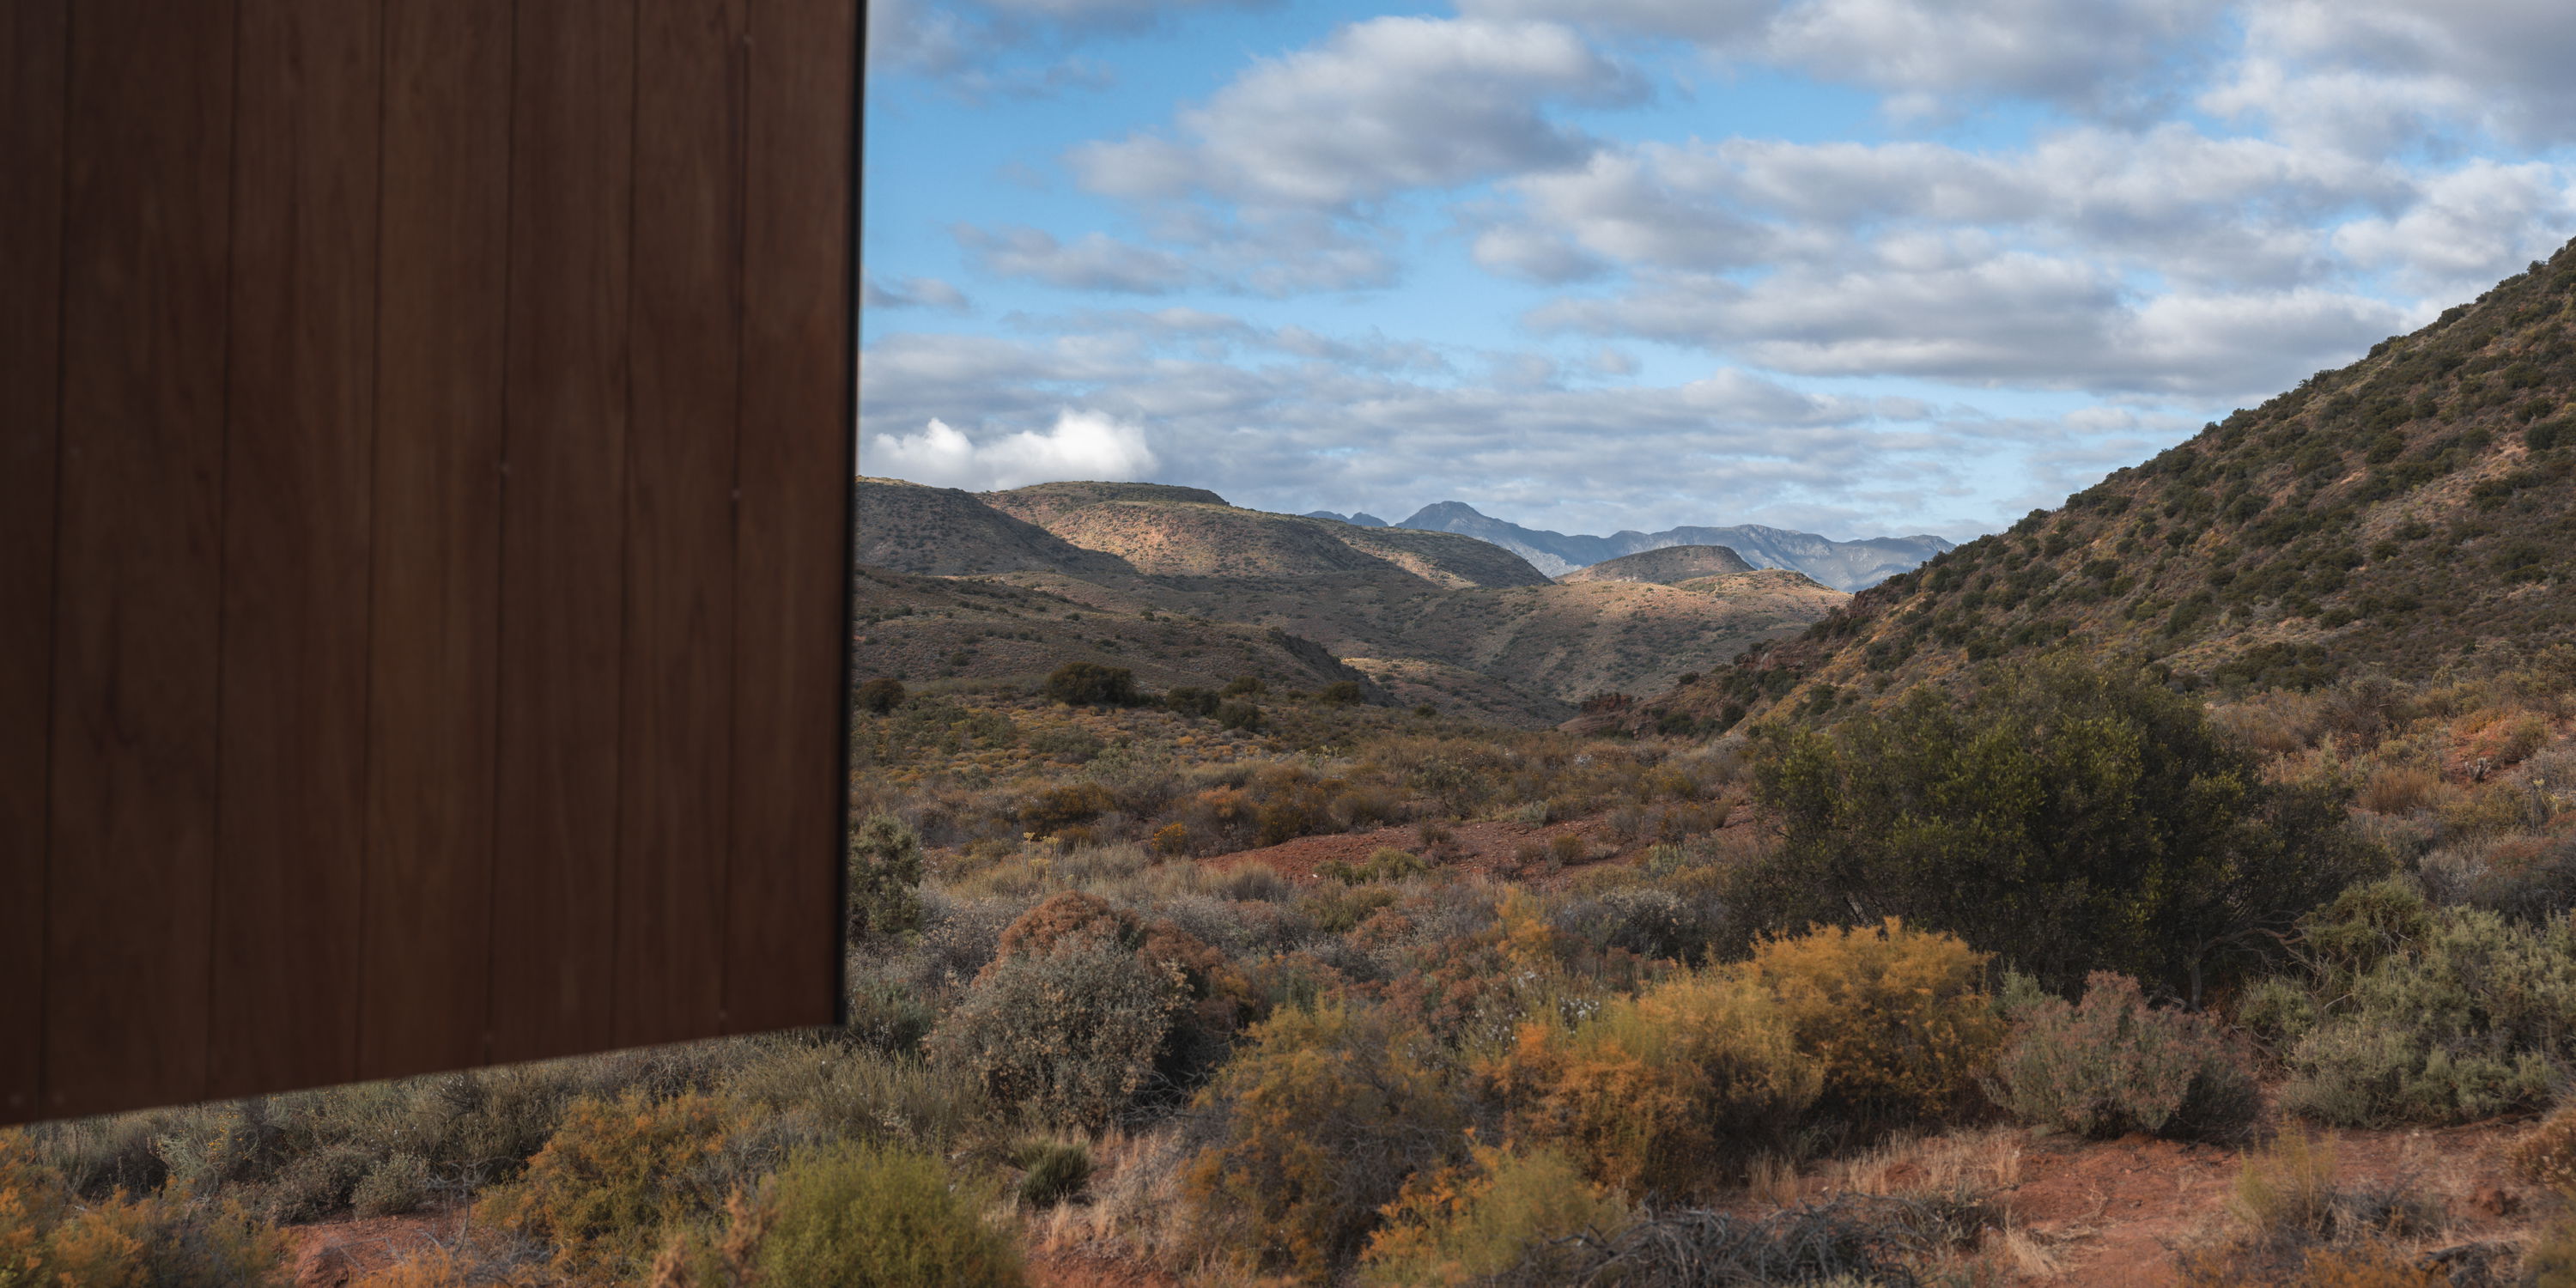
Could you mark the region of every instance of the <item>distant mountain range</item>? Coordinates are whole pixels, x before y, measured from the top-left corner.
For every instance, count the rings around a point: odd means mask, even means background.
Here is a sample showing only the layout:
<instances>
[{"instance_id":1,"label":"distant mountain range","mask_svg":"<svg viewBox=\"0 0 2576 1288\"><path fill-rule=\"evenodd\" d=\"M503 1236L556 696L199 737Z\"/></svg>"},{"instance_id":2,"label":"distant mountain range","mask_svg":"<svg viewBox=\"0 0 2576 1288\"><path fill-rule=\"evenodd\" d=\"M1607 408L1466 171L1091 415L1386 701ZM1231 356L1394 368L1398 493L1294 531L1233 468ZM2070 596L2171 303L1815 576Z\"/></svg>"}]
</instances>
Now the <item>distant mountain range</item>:
<instances>
[{"instance_id":1,"label":"distant mountain range","mask_svg":"<svg viewBox=\"0 0 2576 1288\"><path fill-rule=\"evenodd\" d=\"M1551 578L1626 555L1676 546L1721 546L1732 550L1754 568L1784 568L1798 571L1823 584L1853 592L1912 569L1955 545L1931 534L1837 542L1817 535L1754 525L1722 527L1683 526L1653 533L1624 530L1607 537L1531 529L1486 515L1459 501L1431 504L1394 526L1363 512L1346 516L1328 511L1311 511L1306 517L1336 520L1365 527L1386 526L1471 535L1513 551Z\"/></svg>"}]
</instances>

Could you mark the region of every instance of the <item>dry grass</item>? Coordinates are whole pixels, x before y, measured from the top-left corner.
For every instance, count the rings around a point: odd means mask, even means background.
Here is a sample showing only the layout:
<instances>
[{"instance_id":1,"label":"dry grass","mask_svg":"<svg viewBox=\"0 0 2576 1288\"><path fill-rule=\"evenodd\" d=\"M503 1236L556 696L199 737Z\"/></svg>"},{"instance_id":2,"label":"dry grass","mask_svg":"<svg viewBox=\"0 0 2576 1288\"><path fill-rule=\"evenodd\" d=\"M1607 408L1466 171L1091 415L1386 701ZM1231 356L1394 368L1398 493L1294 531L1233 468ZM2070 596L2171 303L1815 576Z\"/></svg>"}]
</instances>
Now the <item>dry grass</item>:
<instances>
[{"instance_id":1,"label":"dry grass","mask_svg":"<svg viewBox=\"0 0 2576 1288\"><path fill-rule=\"evenodd\" d=\"M2373 771L2360 790L2357 802L2366 810L2385 815L2404 815L2446 803L2456 792L2431 769L2405 765L2384 765Z\"/></svg>"}]
</instances>

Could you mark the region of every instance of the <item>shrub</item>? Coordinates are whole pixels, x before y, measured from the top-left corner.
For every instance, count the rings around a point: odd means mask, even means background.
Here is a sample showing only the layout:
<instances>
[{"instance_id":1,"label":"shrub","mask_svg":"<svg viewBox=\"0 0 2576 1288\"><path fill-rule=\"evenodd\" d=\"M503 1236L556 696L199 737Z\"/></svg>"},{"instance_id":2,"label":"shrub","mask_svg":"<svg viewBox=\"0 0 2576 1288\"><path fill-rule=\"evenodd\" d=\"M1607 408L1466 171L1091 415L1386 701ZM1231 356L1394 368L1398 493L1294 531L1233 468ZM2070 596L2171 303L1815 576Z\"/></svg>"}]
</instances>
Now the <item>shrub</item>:
<instances>
[{"instance_id":1,"label":"shrub","mask_svg":"<svg viewBox=\"0 0 2576 1288\"><path fill-rule=\"evenodd\" d=\"M1064 664L1049 674L1044 683L1044 693L1049 699L1069 705L1112 706L1132 706L1139 701L1131 669L1078 661Z\"/></svg>"},{"instance_id":2,"label":"shrub","mask_svg":"<svg viewBox=\"0 0 2576 1288\"><path fill-rule=\"evenodd\" d=\"M2432 913L2426 930L2354 976L2347 992L2290 1055L2291 1077L2280 1093L2283 1109L2347 1127L2456 1122L2537 1108L2550 1098L2553 1064L2576 1055L2576 938L2563 920L2544 928L2522 926L2486 910L2452 907Z\"/></svg>"},{"instance_id":3,"label":"shrub","mask_svg":"<svg viewBox=\"0 0 2576 1288\"><path fill-rule=\"evenodd\" d=\"M1742 968L1745 976L1772 994L1800 1050L1818 1059L1822 1070L1821 1104L1872 1123L1941 1119L1969 1106L1977 1092L1976 1077L2001 1041L2004 1026L1978 984L1989 955L1973 950L1953 936L1909 929L1893 918L1870 929L1821 928L1797 938L1766 940Z\"/></svg>"},{"instance_id":4,"label":"shrub","mask_svg":"<svg viewBox=\"0 0 2576 1288\"><path fill-rule=\"evenodd\" d=\"M1586 1249L1565 1242L1574 1236L1613 1238L1629 1225L1630 1212L1620 1197L1586 1180L1578 1163L1558 1150L1475 1148L1471 1164L1419 1173L1385 1212L1388 1224L1370 1241L1363 1263L1362 1282L1370 1285L1442 1287L1467 1283L1549 1285L1569 1282Z\"/></svg>"},{"instance_id":5,"label":"shrub","mask_svg":"<svg viewBox=\"0 0 2576 1288\"><path fill-rule=\"evenodd\" d=\"M1116 803L1107 790L1096 783L1086 781L1056 786L1041 790L1022 806L1019 815L1022 827L1031 835L1041 838L1055 836L1077 825L1086 823L1115 808Z\"/></svg>"},{"instance_id":6,"label":"shrub","mask_svg":"<svg viewBox=\"0 0 2576 1288\"><path fill-rule=\"evenodd\" d=\"M1358 682L1345 680L1329 683L1318 690L1316 696L1319 702L1330 705L1354 705L1363 701L1364 693Z\"/></svg>"},{"instance_id":7,"label":"shrub","mask_svg":"<svg viewBox=\"0 0 2576 1288\"><path fill-rule=\"evenodd\" d=\"M2544 1120L2517 1141L2508 1152L2508 1158L2516 1172L2531 1183L2576 1196L2576 1110L2561 1109Z\"/></svg>"},{"instance_id":8,"label":"shrub","mask_svg":"<svg viewBox=\"0 0 2576 1288\"><path fill-rule=\"evenodd\" d=\"M1737 890L1773 929L1892 916L2003 950L2012 963L2065 990L2093 969L2123 969L2197 1001L2213 970L2246 963L2300 915L2358 877L2367 857L2345 828L2342 799L2329 789L2266 782L2251 755L2224 738L2201 708L2135 671L2097 671L2068 654L1988 674L1979 693L1955 699L1927 686L1912 690L1887 714L1855 714L1832 736L1790 729L1760 738L1756 774L1761 798L1780 813L1786 834L1778 855L1740 875Z\"/></svg>"},{"instance_id":9,"label":"shrub","mask_svg":"<svg viewBox=\"0 0 2576 1288\"><path fill-rule=\"evenodd\" d=\"M2243 1133L2254 1120L2260 1106L2253 1078L2205 1016L2149 1006L2135 980L2105 972L2091 976L2080 1005L2051 997L2025 1008L1995 1065L1995 1098L2021 1120L2096 1138L2135 1132L2182 1138L2222 1138Z\"/></svg>"},{"instance_id":10,"label":"shrub","mask_svg":"<svg viewBox=\"0 0 2576 1288\"><path fill-rule=\"evenodd\" d=\"M922 852L918 835L893 814L874 813L851 832L847 845L848 883L848 915L852 934L890 934L919 929L921 912L916 889L920 881Z\"/></svg>"},{"instance_id":11,"label":"shrub","mask_svg":"<svg viewBox=\"0 0 2576 1288\"><path fill-rule=\"evenodd\" d=\"M1659 981L1634 998L1613 998L1592 1015L1572 1025L1552 1016L1522 1026L1513 1047L1484 1070L1506 1108L1506 1121L1517 1139L1562 1145L1587 1162L1594 1179L1630 1195L1703 1193L1737 1176L1756 1154L1778 1147L1819 1093L1823 1075L1817 1061L1797 1049L1789 1021L1769 992L1731 972L1692 972Z\"/></svg>"},{"instance_id":12,"label":"shrub","mask_svg":"<svg viewBox=\"0 0 2576 1288\"><path fill-rule=\"evenodd\" d=\"M1415 1172L1453 1162L1464 1154L1465 1112L1451 1081L1432 1060L1438 1046L1419 1031L1398 1026L1378 1011L1329 1003L1283 1008L1252 1032L1250 1042L1200 1095L1195 1107L1208 1118L1213 1139L1186 1170L1183 1187L1201 1225L1230 1253L1317 1281L1354 1259L1387 1205Z\"/></svg>"},{"instance_id":13,"label":"shrub","mask_svg":"<svg viewBox=\"0 0 2576 1288\"><path fill-rule=\"evenodd\" d=\"M1585 1246L1570 1273L1557 1282L1656 1285L1744 1285L1797 1284L1839 1288L1922 1283L1913 1267L1972 1242L1995 1218L1978 1203L1888 1196L1843 1195L1754 1217L1699 1208L1670 1209L1636 1220L1620 1235Z\"/></svg>"},{"instance_id":14,"label":"shrub","mask_svg":"<svg viewBox=\"0 0 2576 1288\"><path fill-rule=\"evenodd\" d=\"M238 1206L192 1202L168 1193L135 1198L119 1192L102 1201L79 1205L59 1172L38 1162L27 1138L18 1132L0 1132L0 1285L149 1285L176 1288L263 1288L288 1282L283 1263L289 1244L281 1231L247 1216Z\"/></svg>"},{"instance_id":15,"label":"shrub","mask_svg":"<svg viewBox=\"0 0 2576 1288\"><path fill-rule=\"evenodd\" d=\"M899 681L891 678L879 677L861 683L854 691L854 704L861 710L880 715L888 714L903 704L908 696L905 686Z\"/></svg>"},{"instance_id":16,"label":"shrub","mask_svg":"<svg viewBox=\"0 0 2576 1288\"><path fill-rule=\"evenodd\" d=\"M1260 707L1248 701L1226 701L1215 710L1214 717L1221 727L1233 731L1257 731L1264 725L1264 713Z\"/></svg>"},{"instance_id":17,"label":"shrub","mask_svg":"<svg viewBox=\"0 0 2576 1288\"><path fill-rule=\"evenodd\" d=\"M1038 1143L1024 1149L1015 1161L1026 1170L1016 1193L1023 1204L1035 1208L1053 1207L1077 1198L1089 1183L1092 1167L1087 1146L1081 1142L1048 1142Z\"/></svg>"},{"instance_id":18,"label":"shrub","mask_svg":"<svg viewBox=\"0 0 2576 1288\"><path fill-rule=\"evenodd\" d=\"M934 1030L925 1047L939 1067L972 1080L997 1103L1016 1104L1038 1125L1095 1130L1132 1103L1154 1080L1157 1057L1187 996L1178 973L1145 960L1112 937L1074 938L1053 952L999 956L976 979L963 1002Z\"/></svg>"},{"instance_id":19,"label":"shrub","mask_svg":"<svg viewBox=\"0 0 2576 1288\"><path fill-rule=\"evenodd\" d=\"M1201 687L1179 686L1166 691L1163 699L1164 705L1170 710L1180 714L1204 718L1214 715L1221 701L1213 691Z\"/></svg>"},{"instance_id":20,"label":"shrub","mask_svg":"<svg viewBox=\"0 0 2576 1288\"><path fill-rule=\"evenodd\" d=\"M729 1126L720 1103L703 1094L689 1093L656 1103L631 1089L613 1100L586 1095L570 1105L561 1129L530 1161L523 1178L488 1194L477 1206L477 1220L554 1244L556 1270L573 1274L630 1275L643 1269L664 1240L666 1228L713 1212L718 1198L710 1161L724 1146Z\"/></svg>"},{"instance_id":21,"label":"shrub","mask_svg":"<svg viewBox=\"0 0 2576 1288\"><path fill-rule=\"evenodd\" d=\"M765 1233L759 1238L757 1260L762 1282L778 1284L844 1284L880 1288L1010 1288L1025 1282L1013 1240L983 1222L973 1199L954 1190L937 1159L910 1151L861 1145L840 1145L799 1155L779 1173L768 1198Z\"/></svg>"},{"instance_id":22,"label":"shrub","mask_svg":"<svg viewBox=\"0 0 2576 1288\"><path fill-rule=\"evenodd\" d=\"M2361 792L2359 802L2363 808L2380 814L2403 815L2433 804L2439 797L2443 785L2439 776L2427 768L2387 764L2374 770Z\"/></svg>"},{"instance_id":23,"label":"shrub","mask_svg":"<svg viewBox=\"0 0 2576 1288\"><path fill-rule=\"evenodd\" d=\"M350 1200L359 1217L377 1217L406 1214L417 1210L428 1201L431 1191L431 1176L427 1160L416 1153L405 1151L392 1154L374 1166L355 1187Z\"/></svg>"}]
</instances>

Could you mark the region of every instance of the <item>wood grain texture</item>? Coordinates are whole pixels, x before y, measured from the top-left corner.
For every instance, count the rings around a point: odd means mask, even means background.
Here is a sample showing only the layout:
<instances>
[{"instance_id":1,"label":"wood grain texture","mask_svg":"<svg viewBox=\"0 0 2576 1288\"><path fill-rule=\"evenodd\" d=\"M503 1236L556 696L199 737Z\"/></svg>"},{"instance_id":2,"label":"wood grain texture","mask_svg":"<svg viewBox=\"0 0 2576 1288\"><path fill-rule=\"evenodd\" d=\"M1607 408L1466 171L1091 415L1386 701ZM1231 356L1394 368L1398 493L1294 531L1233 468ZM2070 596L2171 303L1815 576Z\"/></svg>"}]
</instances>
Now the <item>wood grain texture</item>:
<instances>
[{"instance_id":1,"label":"wood grain texture","mask_svg":"<svg viewBox=\"0 0 2576 1288\"><path fill-rule=\"evenodd\" d=\"M732 723L734 460L740 391L743 14L741 0L672 0L639 9L637 101L632 304L632 415L627 446L624 677L618 877L617 1043L621 1046L674 1041L720 1031Z\"/></svg>"},{"instance_id":2,"label":"wood grain texture","mask_svg":"<svg viewBox=\"0 0 2576 1288\"><path fill-rule=\"evenodd\" d=\"M70 46L64 257L62 452L54 650L44 1113L59 1116L202 1096L206 1081L209 920L217 787L220 534L235 5L217 0L175 7L135 0L95 0L77 7Z\"/></svg>"},{"instance_id":3,"label":"wood grain texture","mask_svg":"<svg viewBox=\"0 0 2576 1288\"><path fill-rule=\"evenodd\" d=\"M613 0L552 0L519 5L516 21L502 587L498 805L493 936L493 1059L507 1062L607 1048L614 1041L624 519L634 70L633 6Z\"/></svg>"},{"instance_id":4,"label":"wood grain texture","mask_svg":"<svg viewBox=\"0 0 2576 1288\"><path fill-rule=\"evenodd\" d=\"M12 177L0 200L0 280L12 284L0 297L0 451L0 978L12 982L0 991L0 1123L22 1122L36 1115L43 1045L45 863L59 402L64 105L69 0L23 0L0 12L0 174Z\"/></svg>"},{"instance_id":5,"label":"wood grain texture","mask_svg":"<svg viewBox=\"0 0 2576 1288\"><path fill-rule=\"evenodd\" d=\"M838 1009L838 856L844 824L841 755L854 423L849 377L856 339L851 286L853 127L857 40L855 7L832 0L751 0L745 265L744 400L739 473L734 829L725 1002L729 1027L742 1031L831 1023Z\"/></svg>"},{"instance_id":6,"label":"wood grain texture","mask_svg":"<svg viewBox=\"0 0 2576 1288\"><path fill-rule=\"evenodd\" d=\"M375 342L381 33L379 0L242 0L236 117L223 554L221 787L214 884L210 1094L227 1097L350 1080L354 1075L360 899L365 853L366 722Z\"/></svg>"},{"instance_id":7,"label":"wood grain texture","mask_svg":"<svg viewBox=\"0 0 2576 1288\"><path fill-rule=\"evenodd\" d=\"M367 802L369 865L364 893L358 1076L379 1077L480 1064L488 1058L502 489L509 215L511 0L387 0L375 472Z\"/></svg>"}]
</instances>

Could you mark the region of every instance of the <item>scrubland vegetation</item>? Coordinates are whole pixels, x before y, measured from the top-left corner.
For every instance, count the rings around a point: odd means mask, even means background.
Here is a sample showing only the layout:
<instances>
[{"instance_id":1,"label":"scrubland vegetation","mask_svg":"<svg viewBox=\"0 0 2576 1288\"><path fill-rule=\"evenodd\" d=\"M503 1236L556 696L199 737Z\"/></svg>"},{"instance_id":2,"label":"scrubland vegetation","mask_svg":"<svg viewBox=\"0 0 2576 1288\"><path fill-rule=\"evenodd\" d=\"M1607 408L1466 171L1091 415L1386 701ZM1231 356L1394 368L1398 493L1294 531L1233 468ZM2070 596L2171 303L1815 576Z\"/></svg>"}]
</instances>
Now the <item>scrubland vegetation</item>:
<instances>
[{"instance_id":1,"label":"scrubland vegetation","mask_svg":"<svg viewBox=\"0 0 2576 1288\"><path fill-rule=\"evenodd\" d=\"M2369 677L2218 701L2058 654L1801 726L1772 721L1716 739L1505 730L1253 684L1151 695L1094 666L1037 689L869 687L855 721L848 1026L61 1124L0 1134L0 1284L286 1283L287 1226L331 1219L413 1217L403 1256L355 1272L360 1284L1023 1284L1113 1262L1129 1282L1436 1284L2000 1284L2079 1274L2080 1249L2044 1246L2014 1213L2016 1159L2048 1142L2159 1138L2240 1157L2227 1210L2184 1234L2178 1273L2191 1284L2559 1283L2576 1270L2576 1110L2554 1111L2576 1058L2576 659L2561 649L2407 685ZM2466 1198L2426 1179L2360 1179L2337 1163L2338 1132L2514 1121L2520 1236L2461 1235Z\"/></svg>"}]
</instances>

